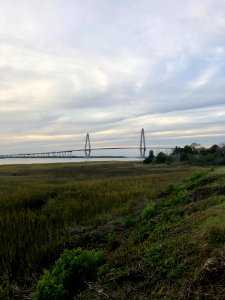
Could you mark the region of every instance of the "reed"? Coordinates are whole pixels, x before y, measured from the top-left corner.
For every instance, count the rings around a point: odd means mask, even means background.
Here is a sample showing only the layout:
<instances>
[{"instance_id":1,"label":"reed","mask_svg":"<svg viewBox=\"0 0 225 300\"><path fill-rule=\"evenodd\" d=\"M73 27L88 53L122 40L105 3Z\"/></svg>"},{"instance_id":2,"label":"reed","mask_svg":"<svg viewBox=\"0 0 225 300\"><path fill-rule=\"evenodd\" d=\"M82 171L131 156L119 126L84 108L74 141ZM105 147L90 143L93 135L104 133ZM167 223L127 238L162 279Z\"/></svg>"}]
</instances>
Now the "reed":
<instances>
[{"instance_id":1,"label":"reed","mask_svg":"<svg viewBox=\"0 0 225 300\"><path fill-rule=\"evenodd\" d=\"M157 169L157 172L153 172L145 166L137 164L137 173L130 171L131 165L134 169L134 164L100 164L102 171L96 170L96 174L103 174L95 179L89 174L94 174L94 169L90 167L90 172L80 174L80 165L61 166L57 165L39 166L26 166L4 167L0 168L0 246L0 275L16 281L20 284L28 281L33 273L40 272L40 268L51 265L63 250L67 237L67 230L73 226L81 226L91 224L98 224L104 222L106 216L112 217L119 215L127 215L137 206L156 196L159 192L163 191L168 184L176 183L186 177L193 170L179 170L175 169L165 172L161 169ZM65 168L69 168L69 175L65 173Z\"/></svg>"}]
</instances>

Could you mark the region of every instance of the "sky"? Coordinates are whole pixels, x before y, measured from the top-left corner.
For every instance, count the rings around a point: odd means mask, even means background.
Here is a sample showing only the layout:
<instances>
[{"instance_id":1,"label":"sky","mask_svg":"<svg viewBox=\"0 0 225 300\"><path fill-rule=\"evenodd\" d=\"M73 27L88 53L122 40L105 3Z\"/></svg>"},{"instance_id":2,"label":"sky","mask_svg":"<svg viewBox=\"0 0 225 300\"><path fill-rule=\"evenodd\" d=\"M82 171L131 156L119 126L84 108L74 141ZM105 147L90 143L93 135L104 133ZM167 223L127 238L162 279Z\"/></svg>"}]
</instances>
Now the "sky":
<instances>
[{"instance_id":1,"label":"sky","mask_svg":"<svg viewBox=\"0 0 225 300\"><path fill-rule=\"evenodd\" d=\"M195 142L207 147L211 145L225 143L225 0L62 0L0 0L0 154L75 149L84 146L86 133L89 133L92 147L126 145L139 145L141 128L145 130L146 144L150 146L181 146Z\"/></svg>"}]
</instances>

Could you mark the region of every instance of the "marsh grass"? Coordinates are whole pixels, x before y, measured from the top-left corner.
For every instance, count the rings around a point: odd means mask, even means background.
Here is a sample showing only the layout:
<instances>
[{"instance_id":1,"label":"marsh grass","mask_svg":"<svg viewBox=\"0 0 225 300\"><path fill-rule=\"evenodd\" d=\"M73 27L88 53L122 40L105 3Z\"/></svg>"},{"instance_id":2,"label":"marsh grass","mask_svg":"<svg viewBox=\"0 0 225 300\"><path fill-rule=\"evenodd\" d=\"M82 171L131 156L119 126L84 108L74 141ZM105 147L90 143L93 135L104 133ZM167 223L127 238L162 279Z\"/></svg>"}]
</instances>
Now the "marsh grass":
<instances>
[{"instance_id":1,"label":"marsh grass","mask_svg":"<svg viewBox=\"0 0 225 300\"><path fill-rule=\"evenodd\" d=\"M82 164L15 166L0 166L0 274L2 278L8 278L9 282L13 281L22 284L30 280L33 274L41 272L42 268L51 265L63 250L67 238L68 230L72 226L82 226L90 224L100 224L104 222L106 216L114 217L120 215L126 216L139 206L143 207L148 199L154 198L159 193L163 191L168 184L176 183L191 174L192 170L174 167L169 169L157 168L153 169L138 163L100 163L96 164L87 164L81 169ZM3 289L3 279L0 288Z\"/></svg>"}]
</instances>

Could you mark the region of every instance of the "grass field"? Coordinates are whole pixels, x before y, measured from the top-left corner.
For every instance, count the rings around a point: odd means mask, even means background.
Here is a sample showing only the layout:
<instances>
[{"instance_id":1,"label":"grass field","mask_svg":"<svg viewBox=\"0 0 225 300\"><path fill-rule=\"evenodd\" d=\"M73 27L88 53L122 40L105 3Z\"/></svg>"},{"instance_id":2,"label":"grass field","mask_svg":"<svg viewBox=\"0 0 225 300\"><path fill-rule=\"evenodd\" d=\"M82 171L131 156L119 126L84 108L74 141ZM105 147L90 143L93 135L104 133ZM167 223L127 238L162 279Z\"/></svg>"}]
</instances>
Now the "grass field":
<instances>
[{"instance_id":1,"label":"grass field","mask_svg":"<svg viewBox=\"0 0 225 300\"><path fill-rule=\"evenodd\" d=\"M215 244L218 250L223 242L223 236L225 220L223 216L224 201L223 190L225 170L221 168L210 172L201 168L201 176L184 181L198 169L184 165L170 166L145 165L139 162L100 162L98 163L80 163L41 165L26 165L0 166L0 270L1 276L0 299L29 299L32 286L43 273L43 268L50 268L65 248L70 249L79 247L106 251L108 259L100 269L97 282L90 284L76 296L80 299L107 299L108 295L113 299L124 299L129 295L130 299L163 299L177 299L188 295L188 284L196 292L193 297L201 297L201 288L193 280L193 274L198 275L200 265L213 253ZM217 179L202 181L206 176L213 176ZM213 230L220 236L214 239Z\"/></svg>"}]
</instances>

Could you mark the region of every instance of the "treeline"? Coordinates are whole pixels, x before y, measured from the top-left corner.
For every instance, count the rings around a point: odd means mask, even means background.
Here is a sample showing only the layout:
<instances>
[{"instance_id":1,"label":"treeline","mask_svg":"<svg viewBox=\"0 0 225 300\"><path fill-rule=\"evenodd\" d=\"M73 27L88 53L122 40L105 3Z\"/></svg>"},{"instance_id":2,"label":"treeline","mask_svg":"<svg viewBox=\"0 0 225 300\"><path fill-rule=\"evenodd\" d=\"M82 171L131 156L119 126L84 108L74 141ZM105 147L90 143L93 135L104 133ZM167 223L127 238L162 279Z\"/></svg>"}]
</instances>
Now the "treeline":
<instances>
[{"instance_id":1,"label":"treeline","mask_svg":"<svg viewBox=\"0 0 225 300\"><path fill-rule=\"evenodd\" d=\"M146 163L158 163L156 164L164 163L183 162L194 164L202 165L206 164L221 165L225 164L225 144L221 145L223 146L214 145L209 148L202 147L201 145L194 143L190 144L192 145L187 145L183 147L176 146L170 154L167 154L163 152L159 152L156 156L153 150L150 150L148 157L145 158L143 162Z\"/></svg>"}]
</instances>

